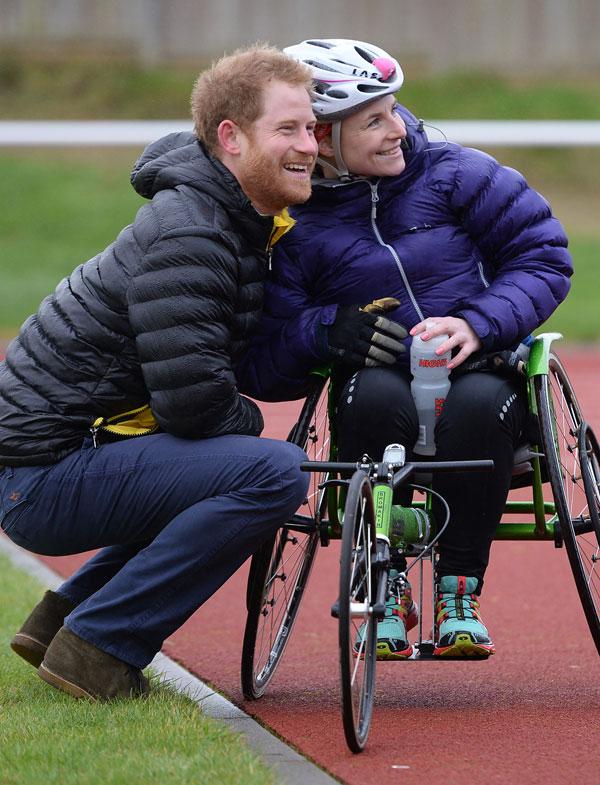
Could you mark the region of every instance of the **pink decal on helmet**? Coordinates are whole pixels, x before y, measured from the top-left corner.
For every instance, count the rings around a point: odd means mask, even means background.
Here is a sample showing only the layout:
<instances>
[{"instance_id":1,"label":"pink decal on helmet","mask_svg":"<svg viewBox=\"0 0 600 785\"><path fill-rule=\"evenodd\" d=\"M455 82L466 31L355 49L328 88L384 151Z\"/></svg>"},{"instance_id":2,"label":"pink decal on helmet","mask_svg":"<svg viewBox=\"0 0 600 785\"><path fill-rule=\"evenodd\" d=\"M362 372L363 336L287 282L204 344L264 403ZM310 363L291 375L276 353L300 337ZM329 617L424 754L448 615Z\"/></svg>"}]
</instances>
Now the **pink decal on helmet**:
<instances>
[{"instance_id":1,"label":"pink decal on helmet","mask_svg":"<svg viewBox=\"0 0 600 785\"><path fill-rule=\"evenodd\" d=\"M372 63L381 73L384 80L388 79L395 71L396 67L394 61L388 58L379 57L374 59Z\"/></svg>"}]
</instances>

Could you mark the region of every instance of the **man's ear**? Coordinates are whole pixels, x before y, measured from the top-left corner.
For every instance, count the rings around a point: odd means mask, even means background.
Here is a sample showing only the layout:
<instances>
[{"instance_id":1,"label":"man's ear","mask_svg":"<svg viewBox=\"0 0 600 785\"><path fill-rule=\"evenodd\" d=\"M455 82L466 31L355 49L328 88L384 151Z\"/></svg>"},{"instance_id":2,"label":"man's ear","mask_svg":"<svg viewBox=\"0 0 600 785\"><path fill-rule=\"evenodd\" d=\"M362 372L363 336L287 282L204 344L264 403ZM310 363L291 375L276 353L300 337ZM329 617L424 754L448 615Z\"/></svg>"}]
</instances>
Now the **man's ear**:
<instances>
[{"instance_id":1,"label":"man's ear","mask_svg":"<svg viewBox=\"0 0 600 785\"><path fill-rule=\"evenodd\" d=\"M217 134L219 144L224 151L230 155L236 156L240 154L241 146L241 140L240 138L241 130L237 124L230 120L224 120L218 125Z\"/></svg>"}]
</instances>

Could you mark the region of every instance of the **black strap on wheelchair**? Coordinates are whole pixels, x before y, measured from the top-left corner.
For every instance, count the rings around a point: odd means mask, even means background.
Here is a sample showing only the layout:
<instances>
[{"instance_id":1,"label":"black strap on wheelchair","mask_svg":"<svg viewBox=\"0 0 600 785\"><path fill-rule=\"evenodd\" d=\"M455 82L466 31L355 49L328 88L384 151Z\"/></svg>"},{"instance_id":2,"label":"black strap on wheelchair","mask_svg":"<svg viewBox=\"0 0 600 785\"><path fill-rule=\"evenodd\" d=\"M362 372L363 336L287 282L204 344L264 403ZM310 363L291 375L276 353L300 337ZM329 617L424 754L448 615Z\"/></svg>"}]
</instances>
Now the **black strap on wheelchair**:
<instances>
[{"instance_id":1,"label":"black strap on wheelchair","mask_svg":"<svg viewBox=\"0 0 600 785\"><path fill-rule=\"evenodd\" d=\"M475 353L458 367L452 371L451 378L475 371L486 371L495 373L508 378L522 379L526 378L526 364L522 357L515 351L509 350L502 350L502 351L487 353Z\"/></svg>"}]
</instances>

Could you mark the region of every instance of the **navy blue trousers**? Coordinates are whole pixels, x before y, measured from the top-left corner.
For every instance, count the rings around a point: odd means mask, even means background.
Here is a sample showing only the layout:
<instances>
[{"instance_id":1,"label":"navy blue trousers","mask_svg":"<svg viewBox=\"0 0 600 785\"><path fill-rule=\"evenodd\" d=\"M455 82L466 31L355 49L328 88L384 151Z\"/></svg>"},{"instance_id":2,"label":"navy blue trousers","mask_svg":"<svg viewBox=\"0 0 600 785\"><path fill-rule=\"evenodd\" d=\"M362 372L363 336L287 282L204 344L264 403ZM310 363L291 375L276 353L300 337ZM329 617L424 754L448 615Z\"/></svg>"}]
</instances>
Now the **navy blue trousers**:
<instances>
[{"instance_id":1,"label":"navy blue trousers","mask_svg":"<svg viewBox=\"0 0 600 785\"><path fill-rule=\"evenodd\" d=\"M511 481L515 447L522 441L527 419L527 403L524 383L521 379L505 378L485 371L456 375L452 382L443 410L435 429L436 460L494 459L494 472L437 474L432 487L444 497L450 508L450 522L440 541L438 576L460 575L477 577L480 591L494 534L502 516ZM418 419L410 388L410 377L396 370L381 367L364 369L356 373L344 386L337 403L337 428L340 460L356 461L366 452L374 459L380 459L387 444L398 442L407 447L407 459L424 459L411 451L418 435ZM434 500L433 510L437 521L445 519L441 504ZM399 498L400 503L409 504L409 499Z\"/></svg>"},{"instance_id":2,"label":"navy blue trousers","mask_svg":"<svg viewBox=\"0 0 600 785\"><path fill-rule=\"evenodd\" d=\"M53 466L0 469L0 524L12 541L30 551L48 555L64 555L102 548L57 590L78 606L66 619L66 627L99 648L137 667L144 667L160 649L165 638L178 629L301 504L307 491L308 475L299 471L299 463L307 458L301 449L290 443L245 436L226 436L202 440L183 440L164 433L126 440L94 448L89 439L81 449Z\"/></svg>"}]
</instances>

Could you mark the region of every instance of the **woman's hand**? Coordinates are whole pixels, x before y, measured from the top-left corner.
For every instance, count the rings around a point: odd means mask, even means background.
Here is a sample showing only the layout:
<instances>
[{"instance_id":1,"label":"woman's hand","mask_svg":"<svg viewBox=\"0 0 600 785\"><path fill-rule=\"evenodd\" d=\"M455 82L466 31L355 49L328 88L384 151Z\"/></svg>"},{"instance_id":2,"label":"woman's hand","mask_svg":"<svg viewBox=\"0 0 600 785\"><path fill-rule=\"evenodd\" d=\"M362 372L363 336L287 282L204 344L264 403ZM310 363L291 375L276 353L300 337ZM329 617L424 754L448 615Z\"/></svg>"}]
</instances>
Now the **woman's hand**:
<instances>
[{"instance_id":1,"label":"woman's hand","mask_svg":"<svg viewBox=\"0 0 600 785\"><path fill-rule=\"evenodd\" d=\"M460 347L458 353L452 357L448 365L449 370L456 368L472 354L480 349L482 345L479 338L466 320L460 318L445 316L447 317L429 317L424 321L417 323L410 331L410 335L414 336L420 334L424 341L441 334L446 334L450 337L436 350L436 354L441 355L448 351ZM428 323L431 329L427 330Z\"/></svg>"}]
</instances>

